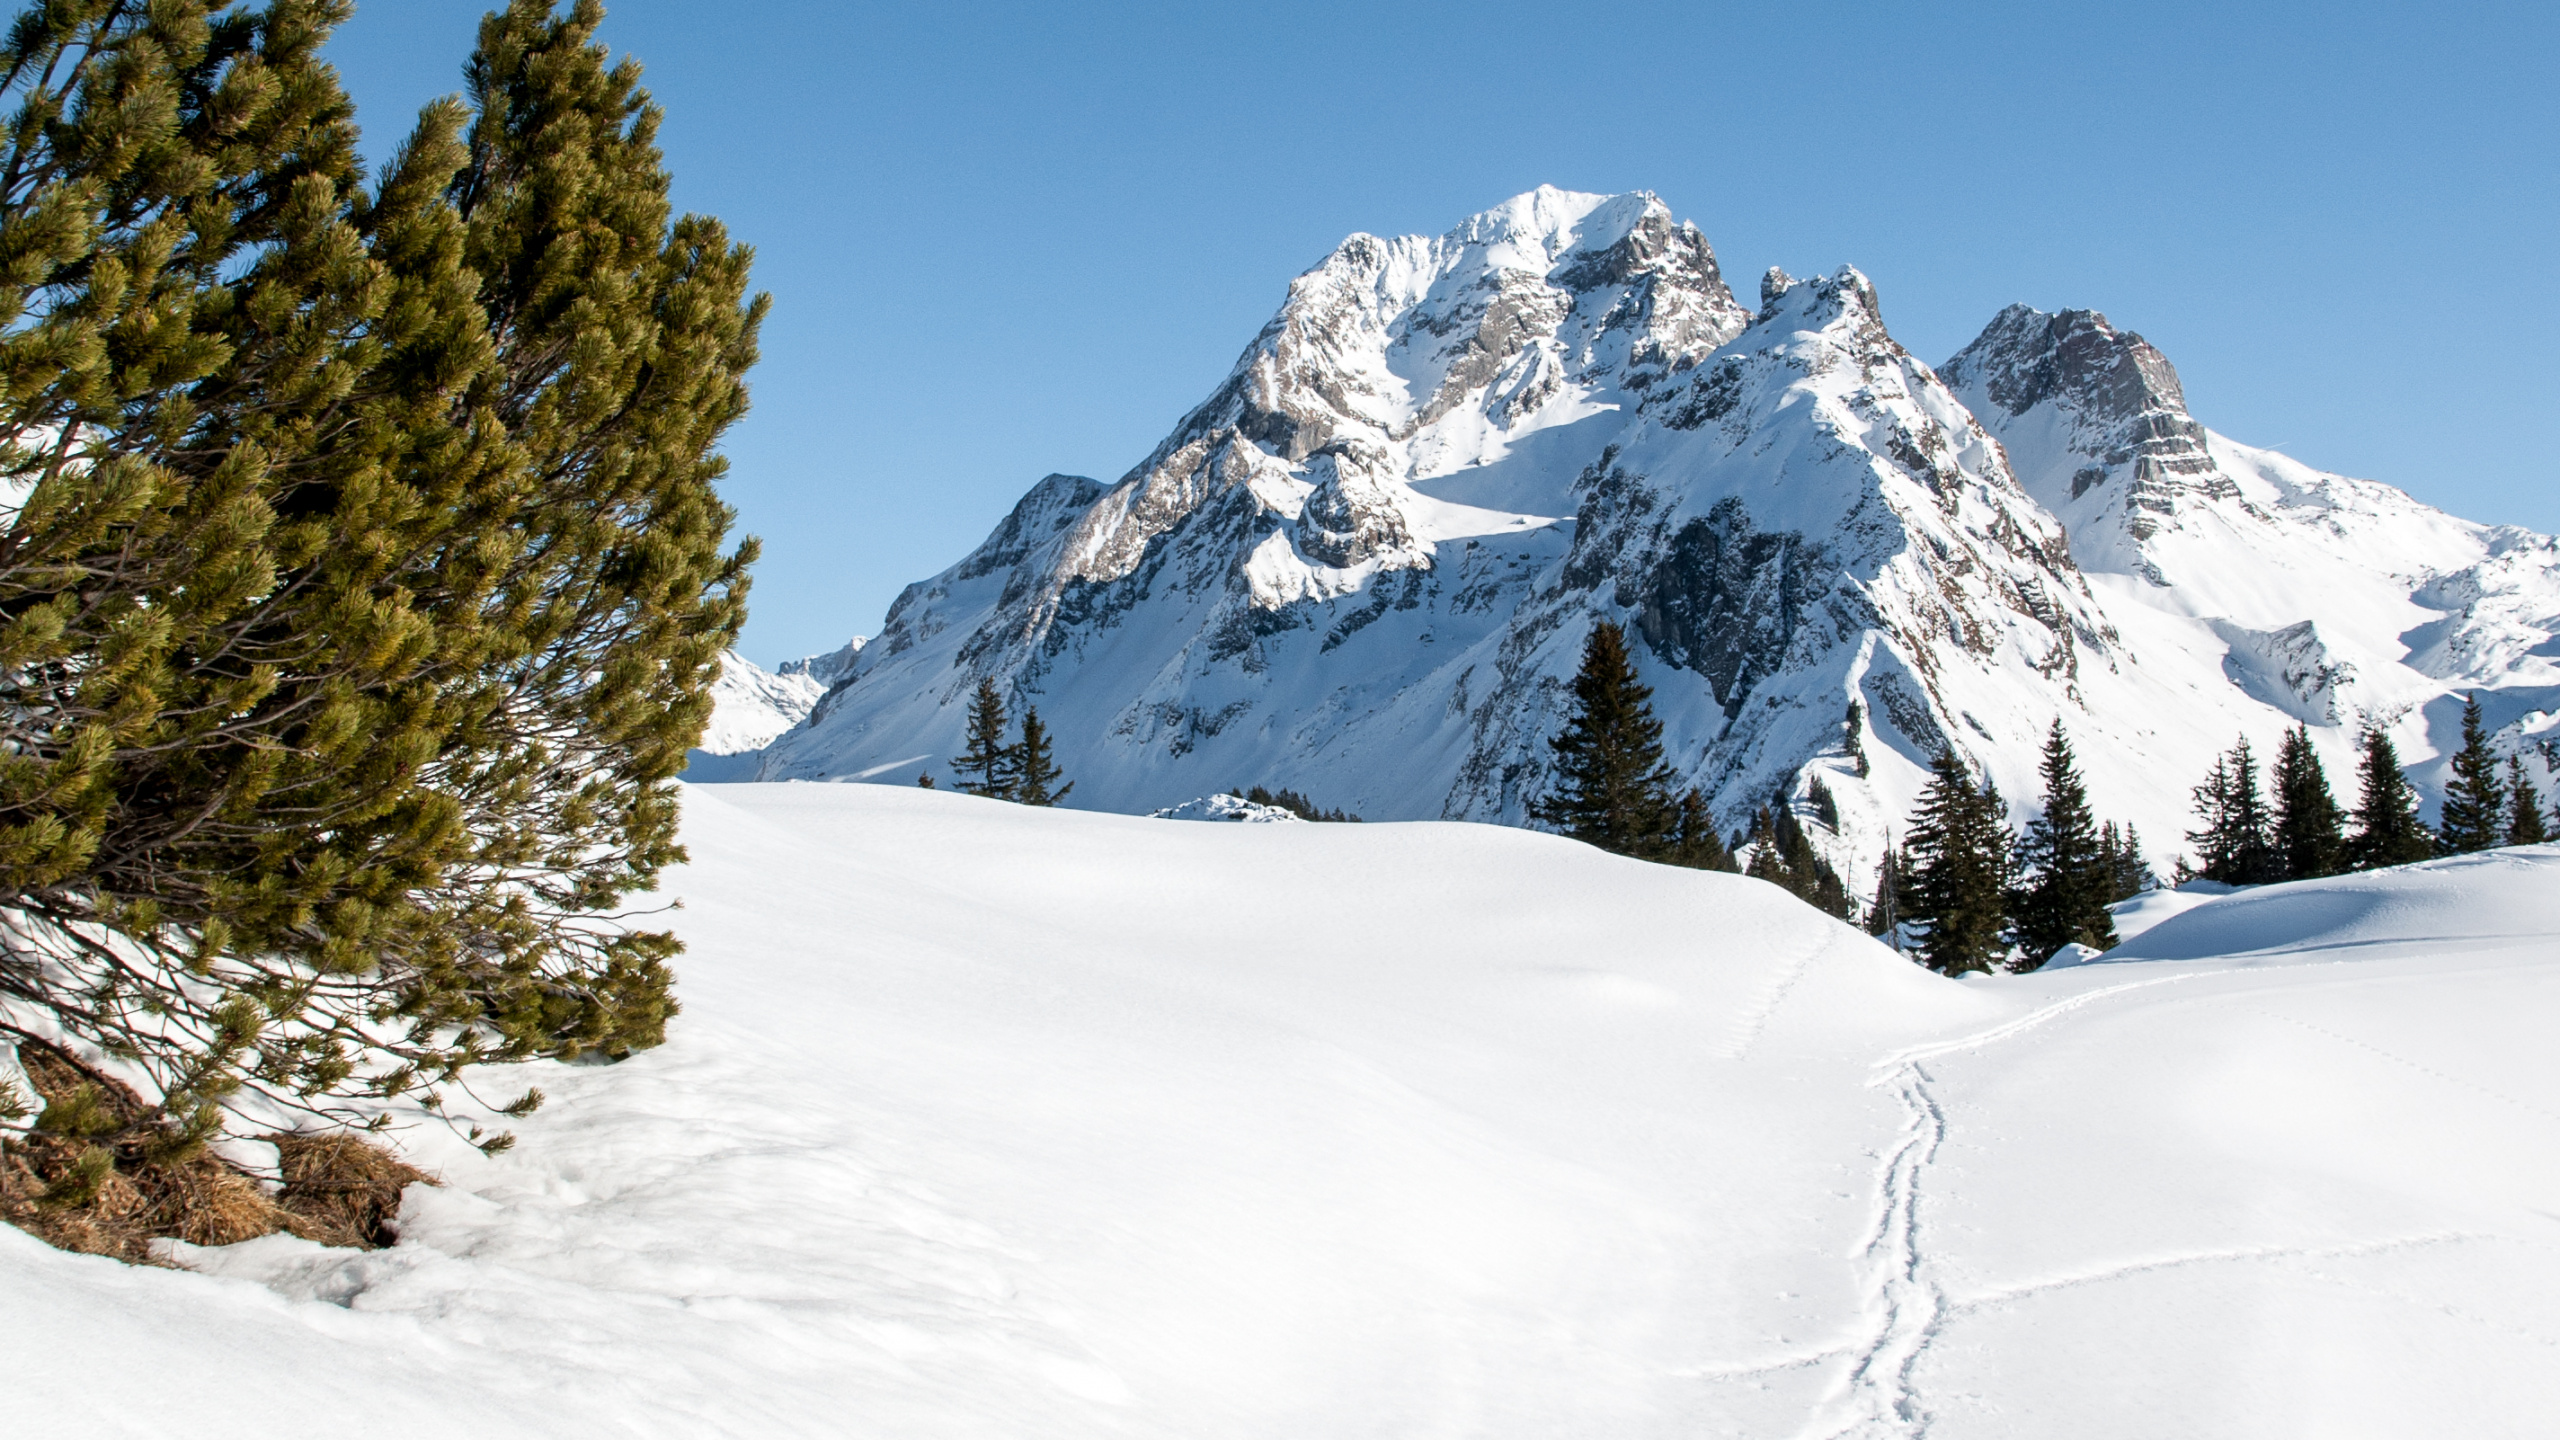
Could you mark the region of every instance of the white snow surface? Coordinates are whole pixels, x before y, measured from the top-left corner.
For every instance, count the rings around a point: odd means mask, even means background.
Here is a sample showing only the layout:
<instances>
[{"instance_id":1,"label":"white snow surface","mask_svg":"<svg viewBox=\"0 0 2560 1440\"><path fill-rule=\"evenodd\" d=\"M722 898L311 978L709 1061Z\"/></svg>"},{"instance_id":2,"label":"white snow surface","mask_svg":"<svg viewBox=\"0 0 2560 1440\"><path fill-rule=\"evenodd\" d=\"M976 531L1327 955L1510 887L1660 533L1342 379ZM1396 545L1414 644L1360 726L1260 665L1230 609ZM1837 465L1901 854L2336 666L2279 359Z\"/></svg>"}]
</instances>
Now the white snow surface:
<instances>
[{"instance_id":1,"label":"white snow surface","mask_svg":"<svg viewBox=\"0 0 2560 1440\"><path fill-rule=\"evenodd\" d=\"M759 750L801 721L827 690L825 682L805 670L795 673L769 673L733 650L723 652L721 673L713 685L714 711L696 750L709 755L726 756Z\"/></svg>"},{"instance_id":2,"label":"white snow surface","mask_svg":"<svg viewBox=\"0 0 2560 1440\"><path fill-rule=\"evenodd\" d=\"M2528 1435L2560 1411L2560 848L2544 847L2215 899L2150 932L2147 953L2021 978L1941 980L1758 881L1632 863L1550 836L1474 824L1171 825L882 786L719 785L686 794L682 1013L667 1045L611 1067L526 1066L481 1092L548 1091L515 1152L484 1160L438 1129L406 1132L446 1186L410 1190L397 1247L365 1255L276 1238L182 1256L198 1272L133 1270L0 1231L9 1418L30 1433L1021 1437L1770 1436L2114 1437Z\"/></svg>"}]
</instances>

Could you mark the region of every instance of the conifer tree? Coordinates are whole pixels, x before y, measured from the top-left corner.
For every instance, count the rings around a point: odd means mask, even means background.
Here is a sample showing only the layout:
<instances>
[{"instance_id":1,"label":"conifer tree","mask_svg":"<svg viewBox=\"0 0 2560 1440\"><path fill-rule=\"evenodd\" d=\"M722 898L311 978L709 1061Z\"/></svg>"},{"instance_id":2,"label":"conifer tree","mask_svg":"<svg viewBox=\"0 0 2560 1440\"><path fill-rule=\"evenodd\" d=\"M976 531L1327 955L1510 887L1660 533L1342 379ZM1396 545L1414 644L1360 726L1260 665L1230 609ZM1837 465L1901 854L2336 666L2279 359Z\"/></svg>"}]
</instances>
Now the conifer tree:
<instances>
[{"instance_id":1,"label":"conifer tree","mask_svg":"<svg viewBox=\"0 0 2560 1440\"><path fill-rule=\"evenodd\" d=\"M1060 787L1056 784L1062 773L1054 762L1051 744L1035 707L1027 707L1022 722L1019 740L1012 748L1011 762L1012 798L1024 805L1047 807L1061 802L1073 788L1072 782Z\"/></svg>"},{"instance_id":2,"label":"conifer tree","mask_svg":"<svg viewBox=\"0 0 2560 1440\"><path fill-rule=\"evenodd\" d=\"M1902 917L1899 902L1903 886L1902 861L1899 853L1889 842L1881 859L1877 888L1866 915L1866 930L1900 950Z\"/></svg>"},{"instance_id":3,"label":"conifer tree","mask_svg":"<svg viewBox=\"0 0 2560 1440\"><path fill-rule=\"evenodd\" d=\"M2329 787L2324 769L2305 726L2297 725L2283 740L2271 777L2275 803L2274 842L2284 879L2299 879L2338 874L2347 867L2344 817Z\"/></svg>"},{"instance_id":4,"label":"conifer tree","mask_svg":"<svg viewBox=\"0 0 2560 1440\"><path fill-rule=\"evenodd\" d=\"M15 321L0 333L0 466L16 484L0 569L0 901L21 916L0 959L0 990L150 1073L182 1140L210 1134L214 1105L243 1083L306 1107L443 1080L481 1059L628 1051L661 1034L673 939L599 921L675 856L673 777L707 713L709 684L740 617L747 551L724 555L712 442L743 407L755 307L741 305L746 259L698 224L672 266L659 233L665 178L646 142L599 167L594 126L499 136L461 104L431 105L370 196L360 187L351 112L319 54L344 0L282 0L220 12L194 0L70 0L22 14L0 56L9 152L0 174L0 293ZM474 261L498 229L563 293L618 285L619 305L501 310L511 288ZM550 167L552 215L473 213L449 183L467 173L485 200L516 192L527 168ZM539 47L546 84L603 72L574 26ZM607 215L575 193L621 183ZM618 116L645 111L624 70ZM564 227L586 248L578 265L557 253Z\"/></svg>"},{"instance_id":5,"label":"conifer tree","mask_svg":"<svg viewBox=\"0 0 2560 1440\"><path fill-rule=\"evenodd\" d=\"M2065 734L2057 718L2049 732L2042 762L2044 812L2027 824L2017 849L2018 863L2032 875L2013 900L2013 934L2030 966L2040 965L2067 944L2078 943L2103 952L2117 943L2109 910L2116 877Z\"/></svg>"},{"instance_id":6,"label":"conifer tree","mask_svg":"<svg viewBox=\"0 0 2560 1440\"><path fill-rule=\"evenodd\" d=\"M968 794L1008 800L1016 797L1018 752L1006 741L1007 715L1003 700L992 679L981 678L976 686L968 712L966 737L961 755L950 762L956 789Z\"/></svg>"},{"instance_id":7,"label":"conifer tree","mask_svg":"<svg viewBox=\"0 0 2560 1440\"><path fill-rule=\"evenodd\" d=\"M1821 858L1790 809L1783 804L1763 807L1757 812L1751 842L1752 856L1745 874L1778 885L1828 915L1849 919L1855 910L1845 886L1831 866Z\"/></svg>"},{"instance_id":8,"label":"conifer tree","mask_svg":"<svg viewBox=\"0 0 2560 1440\"><path fill-rule=\"evenodd\" d=\"M2186 838L2198 847L2203 863L2198 872L2205 878L2232 885L2264 884L2282 878L2272 827L2252 749L2244 735L2227 755L2219 756L2205 782L2193 789L2202 826Z\"/></svg>"},{"instance_id":9,"label":"conifer tree","mask_svg":"<svg viewBox=\"0 0 2560 1440\"><path fill-rule=\"evenodd\" d=\"M2510 811L2505 843L2509 845L2536 845L2548 843L2551 837L2549 828L2542 813L2540 797L2524 767L2521 756L2510 756L2506 788L2509 798Z\"/></svg>"},{"instance_id":10,"label":"conifer tree","mask_svg":"<svg viewBox=\"0 0 2560 1440\"><path fill-rule=\"evenodd\" d=\"M1917 934L1921 963L1947 974L1993 969L2005 950L2006 902L2014 870L2012 840L2005 823L2005 808L1994 787L1976 787L1963 762L1948 748L1933 761L1931 780L1920 799L1903 852L1903 887L1897 901L1904 925Z\"/></svg>"},{"instance_id":11,"label":"conifer tree","mask_svg":"<svg viewBox=\"0 0 2560 1440\"><path fill-rule=\"evenodd\" d=\"M1661 857L1666 863L1701 870L1732 871L1735 867L1731 854L1716 831L1708 805L1700 791L1693 786L1682 794L1674 840L1668 852Z\"/></svg>"},{"instance_id":12,"label":"conifer tree","mask_svg":"<svg viewBox=\"0 0 2560 1440\"><path fill-rule=\"evenodd\" d=\"M1678 847L1682 811L1661 745L1662 723L1651 713L1651 689L1639 683L1619 625L1602 620L1593 626L1573 688L1575 707L1563 731L1549 741L1555 764L1555 789L1530 807L1531 818L1564 834L1619 854L1655 860Z\"/></svg>"},{"instance_id":13,"label":"conifer tree","mask_svg":"<svg viewBox=\"0 0 2560 1440\"><path fill-rule=\"evenodd\" d=\"M2138 831L2129 823L2119 826L2110 820L2101 827L2101 846L2107 858L2110 904L2138 896L2154 882L2149 863L2142 854Z\"/></svg>"},{"instance_id":14,"label":"conifer tree","mask_svg":"<svg viewBox=\"0 0 2560 1440\"><path fill-rule=\"evenodd\" d=\"M2467 696L2462 718L2462 745L2452 758L2438 829L2439 844L2445 854L2464 854L2493 848L2503 843L2509 819L2506 795L2475 693Z\"/></svg>"},{"instance_id":15,"label":"conifer tree","mask_svg":"<svg viewBox=\"0 0 2560 1440\"><path fill-rule=\"evenodd\" d=\"M2379 727L2370 727L2364 732L2360 770L2360 796L2352 817L2357 828L2348 845L2353 867L2360 870L2394 866L2429 859L2435 852L2434 837L2418 816L2417 798L2403 775L2393 742Z\"/></svg>"}]
</instances>

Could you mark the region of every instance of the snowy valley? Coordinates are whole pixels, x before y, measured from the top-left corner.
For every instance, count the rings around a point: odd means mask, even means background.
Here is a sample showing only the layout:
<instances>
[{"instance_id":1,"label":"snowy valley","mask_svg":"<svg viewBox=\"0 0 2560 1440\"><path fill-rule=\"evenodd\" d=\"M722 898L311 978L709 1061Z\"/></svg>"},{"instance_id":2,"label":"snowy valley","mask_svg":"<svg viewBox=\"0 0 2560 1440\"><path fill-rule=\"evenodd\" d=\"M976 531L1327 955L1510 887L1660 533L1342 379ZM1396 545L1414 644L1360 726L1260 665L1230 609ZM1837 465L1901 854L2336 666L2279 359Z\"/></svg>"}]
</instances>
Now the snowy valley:
<instances>
[{"instance_id":1,"label":"snowy valley","mask_svg":"<svg viewBox=\"0 0 2560 1440\"><path fill-rule=\"evenodd\" d=\"M2097 964L1960 981L1933 975L1757 880L1643 864L1516 828L1444 824L1178 824L864 785L690 786L677 897L686 1011L665 1045L613 1066L538 1065L486 1075L479 1093L550 1092L513 1153L486 1158L437 1125L406 1126L402 1144L446 1183L408 1191L398 1246L365 1254L278 1236L179 1256L196 1274L63 1254L0 1226L11 1418L34 1433L558 1435L767 1436L2014 1436L2527 1435L2560 1406L2560 1049L2560 847L2516 850L2212 898L2158 923Z\"/></svg>"}]
</instances>

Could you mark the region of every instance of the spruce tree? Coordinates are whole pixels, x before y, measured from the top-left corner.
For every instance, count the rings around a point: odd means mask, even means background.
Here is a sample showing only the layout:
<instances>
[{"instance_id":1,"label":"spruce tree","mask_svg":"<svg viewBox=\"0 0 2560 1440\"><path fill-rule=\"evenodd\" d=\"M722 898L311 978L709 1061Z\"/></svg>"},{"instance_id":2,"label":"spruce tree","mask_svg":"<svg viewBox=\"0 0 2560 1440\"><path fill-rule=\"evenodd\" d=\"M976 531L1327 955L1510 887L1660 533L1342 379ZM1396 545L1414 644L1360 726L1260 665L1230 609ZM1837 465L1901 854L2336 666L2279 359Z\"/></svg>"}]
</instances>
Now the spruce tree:
<instances>
[{"instance_id":1,"label":"spruce tree","mask_svg":"<svg viewBox=\"0 0 2560 1440\"><path fill-rule=\"evenodd\" d=\"M1072 782L1060 787L1056 784L1062 773L1054 761L1048 735L1035 707L1027 707L1022 721L1019 741L1012 747L1010 770L1012 785L1011 797L1023 805L1047 807L1061 802L1073 788Z\"/></svg>"},{"instance_id":2,"label":"spruce tree","mask_svg":"<svg viewBox=\"0 0 2560 1440\"><path fill-rule=\"evenodd\" d=\"M1681 808L1661 744L1662 723L1651 713L1651 689L1639 683L1619 625L1601 620L1591 630L1573 686L1575 707L1563 731L1549 740L1555 767L1555 789L1530 807L1531 818L1568 836L1622 855L1657 860L1680 846Z\"/></svg>"},{"instance_id":3,"label":"spruce tree","mask_svg":"<svg viewBox=\"0 0 2560 1440\"><path fill-rule=\"evenodd\" d=\"M2284 879L2301 879L2337 874L2344 870L2347 862L2343 815L2330 789L2324 769L2305 726L2298 725L2284 737L2271 777L2275 803L2274 843Z\"/></svg>"},{"instance_id":4,"label":"spruce tree","mask_svg":"<svg viewBox=\"0 0 2560 1440\"><path fill-rule=\"evenodd\" d=\"M1855 908L1837 872L1819 855L1793 813L1782 804L1763 807L1757 812L1751 842L1752 856L1745 874L1775 884L1827 914L1844 919L1851 918Z\"/></svg>"},{"instance_id":5,"label":"spruce tree","mask_svg":"<svg viewBox=\"0 0 2560 1440\"><path fill-rule=\"evenodd\" d=\"M2111 821L2102 825L2101 846L2107 858L2110 904L2133 898L2151 886L2153 879L2148 862L2142 854L2138 831L2129 823L2120 826Z\"/></svg>"},{"instance_id":6,"label":"spruce tree","mask_svg":"<svg viewBox=\"0 0 2560 1440\"><path fill-rule=\"evenodd\" d=\"M1948 748L1933 761L1931 781L1921 796L1903 851L1903 886L1897 902L1905 925L1917 935L1921 963L1946 974L1993 969L2004 952L2007 927L2006 902L2014 869L2011 837L2005 825L2005 808L1994 787L1976 787L1963 762Z\"/></svg>"},{"instance_id":7,"label":"spruce tree","mask_svg":"<svg viewBox=\"0 0 2560 1440\"><path fill-rule=\"evenodd\" d=\"M2509 797L2510 812L2505 843L2509 845L2538 845L2550 842L2550 830L2542 813L2540 797L2524 767L2521 756L2510 756L2506 789Z\"/></svg>"},{"instance_id":8,"label":"spruce tree","mask_svg":"<svg viewBox=\"0 0 2560 1440\"><path fill-rule=\"evenodd\" d=\"M2116 936L2109 910L2115 883L2111 856L2090 809L2085 786L2058 718L2049 732L2042 762L2044 812L2027 824L2017 849L2018 863L2032 876L2015 896L2013 934L2030 966L2041 964L2067 944L2076 943L2101 951L2114 947Z\"/></svg>"},{"instance_id":9,"label":"spruce tree","mask_svg":"<svg viewBox=\"0 0 2560 1440\"><path fill-rule=\"evenodd\" d=\"M1866 916L1866 928L1869 933L1885 940L1899 950L1902 942L1901 927L1903 921L1899 903L1903 885L1901 856L1889 842L1881 859L1877 887Z\"/></svg>"},{"instance_id":10,"label":"spruce tree","mask_svg":"<svg viewBox=\"0 0 2560 1440\"><path fill-rule=\"evenodd\" d=\"M2447 854L2472 853L2504 844L2509 819L2506 795L2475 693L2467 696L2462 718L2462 745L2452 758L2438 828L2439 846Z\"/></svg>"},{"instance_id":11,"label":"spruce tree","mask_svg":"<svg viewBox=\"0 0 2560 1440\"><path fill-rule=\"evenodd\" d=\"M992 679L980 678L973 694L966 722L967 730L962 754L950 762L956 789L972 795L1009 800L1015 798L1017 753L1006 740L1007 716L1002 697Z\"/></svg>"},{"instance_id":12,"label":"spruce tree","mask_svg":"<svg viewBox=\"0 0 2560 1440\"><path fill-rule=\"evenodd\" d=\"M1731 854L1716 831L1710 810L1701 792L1693 786L1683 793L1679 806L1677 827L1672 847L1661 858L1667 863L1689 868L1730 872L1735 868Z\"/></svg>"},{"instance_id":13,"label":"spruce tree","mask_svg":"<svg viewBox=\"0 0 2560 1440\"><path fill-rule=\"evenodd\" d=\"M2365 730L2360 765L2360 796L2352 817L2357 828L2348 845L2353 867L2360 870L2394 866L2429 859L2435 852L2434 837L2418 816L2417 797L2403 775L2393 743L2379 727Z\"/></svg>"},{"instance_id":14,"label":"spruce tree","mask_svg":"<svg viewBox=\"0 0 2560 1440\"><path fill-rule=\"evenodd\" d=\"M2255 758L2245 735L2227 755L2219 756L2205 782L2193 789L2202 826L2186 838L2198 847L2203 863L2198 873L2205 878L2232 885L2264 884L2283 878Z\"/></svg>"}]
</instances>

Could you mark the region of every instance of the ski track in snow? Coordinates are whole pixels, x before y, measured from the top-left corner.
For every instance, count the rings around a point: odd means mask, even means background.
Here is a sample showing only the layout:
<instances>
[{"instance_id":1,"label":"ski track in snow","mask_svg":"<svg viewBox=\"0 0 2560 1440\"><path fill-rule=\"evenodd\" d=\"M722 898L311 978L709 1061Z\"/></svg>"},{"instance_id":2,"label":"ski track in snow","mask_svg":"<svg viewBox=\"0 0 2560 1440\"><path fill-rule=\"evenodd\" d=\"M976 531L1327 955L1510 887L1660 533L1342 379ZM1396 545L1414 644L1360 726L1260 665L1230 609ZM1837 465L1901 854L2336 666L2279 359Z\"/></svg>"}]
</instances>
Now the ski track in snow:
<instances>
[{"instance_id":1,"label":"ski track in snow","mask_svg":"<svg viewBox=\"0 0 2560 1440\"><path fill-rule=\"evenodd\" d=\"M2272 1017L2332 1040L2361 1050L2453 1087L2466 1090L2560 1125L2559 1114L2399 1055L2368 1042L2292 1016L2270 1013Z\"/></svg>"},{"instance_id":2,"label":"ski track in snow","mask_svg":"<svg viewBox=\"0 0 2560 1440\"><path fill-rule=\"evenodd\" d=\"M1905 1114L1902 1129L1878 1170L1876 1211L1856 1256L1865 1262L1867 1333L1856 1343L1827 1353L1853 1356L1846 1374L1802 1433L1806 1440L1849 1440L1853 1437L1916 1437L1926 1434L1930 1417L1911 1385L1914 1368L1953 1308L1930 1271L1921 1245L1919 1209L1923 1177L1946 1133L1946 1116L1922 1062L2010 1040L2097 1002L2141 990L2234 972L2203 971L2121 983L2053 1002L1999 1025L1948 1040L1906 1047L1878 1059L1870 1086L1892 1088ZM2000 1302L1996 1293L1969 1302L1966 1308ZM2137 1262L2119 1274L2177 1261ZM2096 1276L2063 1283L2092 1283Z\"/></svg>"},{"instance_id":3,"label":"ski track in snow","mask_svg":"<svg viewBox=\"0 0 2560 1440\"><path fill-rule=\"evenodd\" d=\"M1785 964L1747 1007L1737 1012L1724 1058L1739 1061L1746 1057L1789 994L1809 970L1813 961L1831 946L1831 936L1823 934Z\"/></svg>"}]
</instances>

